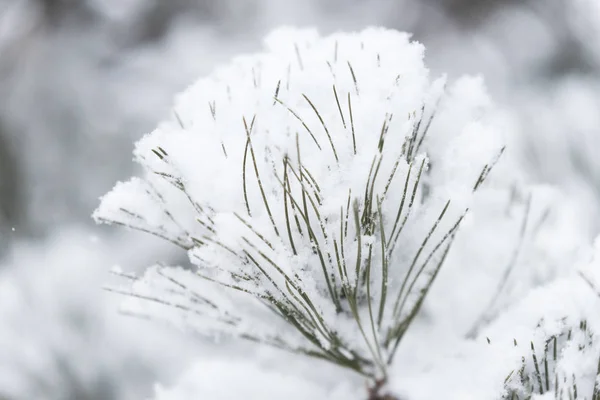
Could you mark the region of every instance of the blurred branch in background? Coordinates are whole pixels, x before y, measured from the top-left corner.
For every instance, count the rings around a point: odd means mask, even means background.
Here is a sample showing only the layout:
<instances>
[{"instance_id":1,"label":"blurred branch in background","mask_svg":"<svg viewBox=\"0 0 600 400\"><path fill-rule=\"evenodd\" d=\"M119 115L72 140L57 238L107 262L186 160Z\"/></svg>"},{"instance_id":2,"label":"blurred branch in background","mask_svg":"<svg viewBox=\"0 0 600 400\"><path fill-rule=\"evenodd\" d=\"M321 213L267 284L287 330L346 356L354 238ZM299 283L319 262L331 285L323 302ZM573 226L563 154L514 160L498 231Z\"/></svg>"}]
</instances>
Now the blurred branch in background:
<instances>
[{"instance_id":1,"label":"blurred branch in background","mask_svg":"<svg viewBox=\"0 0 600 400\"><path fill-rule=\"evenodd\" d=\"M20 207L22 200L22 178L20 172L19 161L15 156L13 147L7 137L7 133L0 119L0 259L7 250L10 245L13 232L13 227L20 225L23 211Z\"/></svg>"}]
</instances>

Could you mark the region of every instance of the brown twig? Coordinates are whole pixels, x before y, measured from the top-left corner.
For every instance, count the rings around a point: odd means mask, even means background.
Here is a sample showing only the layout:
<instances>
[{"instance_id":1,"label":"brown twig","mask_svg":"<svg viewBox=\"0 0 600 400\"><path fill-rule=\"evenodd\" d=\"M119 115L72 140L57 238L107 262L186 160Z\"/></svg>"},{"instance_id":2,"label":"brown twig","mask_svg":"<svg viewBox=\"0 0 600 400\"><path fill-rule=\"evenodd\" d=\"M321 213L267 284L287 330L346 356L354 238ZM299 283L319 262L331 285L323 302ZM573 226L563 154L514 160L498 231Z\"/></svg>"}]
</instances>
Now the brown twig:
<instances>
[{"instance_id":1,"label":"brown twig","mask_svg":"<svg viewBox=\"0 0 600 400\"><path fill-rule=\"evenodd\" d=\"M383 389L387 382L384 378L376 381L372 387L367 387L368 394L369 396L367 400L401 400L396 397L390 394L382 394L381 391Z\"/></svg>"}]
</instances>

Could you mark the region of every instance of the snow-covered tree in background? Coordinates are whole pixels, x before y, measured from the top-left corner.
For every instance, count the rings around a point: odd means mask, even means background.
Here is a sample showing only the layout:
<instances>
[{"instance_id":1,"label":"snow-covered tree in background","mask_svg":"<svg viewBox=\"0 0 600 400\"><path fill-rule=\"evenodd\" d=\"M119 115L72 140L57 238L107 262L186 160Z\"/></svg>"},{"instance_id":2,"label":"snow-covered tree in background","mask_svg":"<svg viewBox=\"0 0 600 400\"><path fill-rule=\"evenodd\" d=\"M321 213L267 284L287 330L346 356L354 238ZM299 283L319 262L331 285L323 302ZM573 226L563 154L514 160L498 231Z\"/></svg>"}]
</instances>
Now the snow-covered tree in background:
<instances>
[{"instance_id":1,"label":"snow-covered tree in background","mask_svg":"<svg viewBox=\"0 0 600 400\"><path fill-rule=\"evenodd\" d=\"M407 34L377 29L320 38L316 32L281 29L267 37L267 53L241 57L190 87L177 100L172 117L137 144L135 154L146 174L116 186L94 214L97 221L122 225L161 237L187 250L193 266L186 269L155 266L140 278L122 273L133 282L130 289L116 290L132 296L127 306L129 312L166 319L208 336L232 335L329 361L370 378L375 399L400 343L422 305L471 206L484 205L474 217L488 222L501 217L519 227L523 218L505 210L532 206L517 193L527 192L511 168L502 168L499 178L487 178L504 151L502 135L506 128L484 93L479 79L463 78L446 88L445 78L432 80L423 62L423 46L410 42ZM462 254L461 262L467 270L481 260ZM475 241L477 230L469 230Z\"/></svg>"}]
</instances>

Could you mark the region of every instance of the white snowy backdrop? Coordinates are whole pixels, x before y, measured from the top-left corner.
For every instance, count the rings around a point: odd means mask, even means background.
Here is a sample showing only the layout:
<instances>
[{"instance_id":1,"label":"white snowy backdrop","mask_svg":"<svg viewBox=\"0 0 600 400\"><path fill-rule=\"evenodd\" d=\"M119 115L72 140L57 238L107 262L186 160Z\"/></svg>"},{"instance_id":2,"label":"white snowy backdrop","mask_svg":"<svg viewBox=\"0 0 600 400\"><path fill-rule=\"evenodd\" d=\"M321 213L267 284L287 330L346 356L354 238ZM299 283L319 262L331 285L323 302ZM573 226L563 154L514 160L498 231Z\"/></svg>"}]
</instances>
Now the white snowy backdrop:
<instances>
[{"instance_id":1,"label":"white snowy backdrop","mask_svg":"<svg viewBox=\"0 0 600 400\"><path fill-rule=\"evenodd\" d=\"M504 313L487 328L492 342L528 336L524 320L536 309L547 307L547 314L561 319L566 311L575 320L599 303L584 282L572 279L567 273L590 262L594 237L600 232L600 160L596 150L600 144L600 4L594 0L479 1L475 0L329 0L325 1L251 0L126 0L0 0L0 399L127 399L152 397L167 400L195 398L291 398L363 398L351 384L331 387L338 370L314 369L310 362L292 357L281 362L279 353L226 342L217 346L116 313L119 299L101 289L113 281L108 269L117 264L137 272L158 260L187 261L176 249L139 234L95 225L90 217L100 197L118 181L137 173L131 160L132 144L169 115L174 95L236 54L260 51L264 34L281 25L316 26L323 35L340 30L352 31L375 25L410 32L427 47L426 62L435 76L445 71L452 80L464 74L482 74L493 99L519 131L508 143L523 175L532 182L554 184L560 191L556 233L536 246L551 249L561 265L520 278L511 301L524 303ZM429 315L443 315L446 299L441 289L429 299L430 307L411 336L431 335L434 346L406 353L422 355L418 370L398 372L411 377L397 389L411 398L487 398L512 369L498 361L487 375L469 380L495 351L476 341L459 341L460 330L479 309L479 303L462 311L448 308L443 321L427 321ZM569 298L567 289L586 294L565 306L552 304L551 298ZM444 340L427 329L432 325L455 332ZM439 277L453 287L451 269ZM441 392L431 391L431 376L444 380L435 382ZM468 354L476 359L467 366L459 361ZM523 285L539 287L528 295ZM448 377L439 371L461 370Z\"/></svg>"}]
</instances>

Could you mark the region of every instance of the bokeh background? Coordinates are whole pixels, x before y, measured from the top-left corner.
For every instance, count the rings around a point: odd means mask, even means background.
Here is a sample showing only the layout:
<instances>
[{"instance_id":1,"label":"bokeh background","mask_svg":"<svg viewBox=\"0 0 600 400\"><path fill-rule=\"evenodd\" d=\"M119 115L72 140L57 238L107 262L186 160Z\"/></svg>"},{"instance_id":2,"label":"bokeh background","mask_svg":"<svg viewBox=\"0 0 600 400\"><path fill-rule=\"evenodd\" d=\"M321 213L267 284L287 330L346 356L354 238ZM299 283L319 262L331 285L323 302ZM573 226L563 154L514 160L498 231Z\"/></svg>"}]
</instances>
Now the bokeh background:
<instances>
[{"instance_id":1,"label":"bokeh background","mask_svg":"<svg viewBox=\"0 0 600 400\"><path fill-rule=\"evenodd\" d=\"M118 264L137 271L157 259L182 258L173 248L138 234L94 225L90 217L101 195L136 171L130 155L135 141L168 115L173 96L216 65L237 54L259 51L263 35L279 25L316 26L324 34L340 30L355 30L374 25L406 30L427 47L426 61L434 74L447 73L451 79L463 74L482 74L496 102L519 127L520 134L511 143L529 180L557 184L585 216L578 223L591 240L600 227L600 1L589 0L0 0L0 399L140 399L152 394L154 382L170 383L203 348L182 336L117 314L118 299L102 291L101 286L110 281L109 267Z\"/></svg>"}]
</instances>

